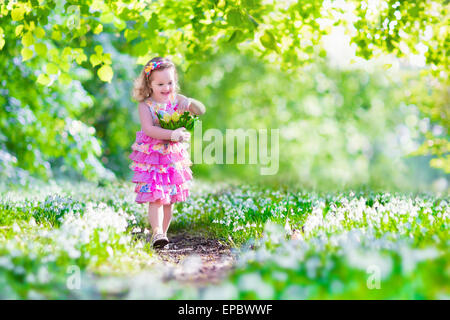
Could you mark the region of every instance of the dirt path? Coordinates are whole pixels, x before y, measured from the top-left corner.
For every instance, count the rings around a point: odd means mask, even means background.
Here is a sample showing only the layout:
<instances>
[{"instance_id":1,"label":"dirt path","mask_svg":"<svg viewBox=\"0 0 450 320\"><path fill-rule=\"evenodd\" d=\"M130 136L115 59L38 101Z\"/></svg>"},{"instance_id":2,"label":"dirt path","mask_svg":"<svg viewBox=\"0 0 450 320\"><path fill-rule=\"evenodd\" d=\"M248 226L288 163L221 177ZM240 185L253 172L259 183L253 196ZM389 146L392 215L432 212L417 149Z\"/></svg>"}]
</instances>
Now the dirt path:
<instances>
[{"instance_id":1,"label":"dirt path","mask_svg":"<svg viewBox=\"0 0 450 320\"><path fill-rule=\"evenodd\" d=\"M230 247L216 239L209 239L202 235L183 231L175 233L169 233L168 236L170 243L163 248L156 251L160 259L163 261L166 268L164 271L164 281L174 280L199 287L220 282L228 273L233 267L235 259L230 249Z\"/></svg>"}]
</instances>

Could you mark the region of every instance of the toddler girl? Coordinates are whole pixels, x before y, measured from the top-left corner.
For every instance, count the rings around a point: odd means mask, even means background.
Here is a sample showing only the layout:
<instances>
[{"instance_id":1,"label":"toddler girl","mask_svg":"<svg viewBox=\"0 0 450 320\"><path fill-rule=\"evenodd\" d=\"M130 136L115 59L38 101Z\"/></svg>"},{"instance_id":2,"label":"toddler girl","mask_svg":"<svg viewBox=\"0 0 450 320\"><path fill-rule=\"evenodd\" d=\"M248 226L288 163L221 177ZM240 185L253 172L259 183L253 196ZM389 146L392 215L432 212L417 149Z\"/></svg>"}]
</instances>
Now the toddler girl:
<instances>
[{"instance_id":1,"label":"toddler girl","mask_svg":"<svg viewBox=\"0 0 450 320\"><path fill-rule=\"evenodd\" d=\"M190 167L192 163L189 158L189 154L186 149L189 145L182 142L190 140L190 134L184 127L173 130L161 128L156 112L163 117L167 112L170 116L176 111L181 114L188 110L191 114L202 114L206 111L204 105L200 102L177 93L179 89L177 71L172 61L167 58L156 57L147 62L134 84L133 97L138 103L138 109L141 126L141 130L136 133L136 140L132 146L133 153L129 156L133 161L130 167L134 172L132 182L135 183L136 203L149 203L148 211L149 221L153 232L152 237L152 245L156 248L164 247L168 242L167 233L172 217L173 203L185 201L189 195L189 189L191 185L192 173Z\"/></svg>"}]
</instances>

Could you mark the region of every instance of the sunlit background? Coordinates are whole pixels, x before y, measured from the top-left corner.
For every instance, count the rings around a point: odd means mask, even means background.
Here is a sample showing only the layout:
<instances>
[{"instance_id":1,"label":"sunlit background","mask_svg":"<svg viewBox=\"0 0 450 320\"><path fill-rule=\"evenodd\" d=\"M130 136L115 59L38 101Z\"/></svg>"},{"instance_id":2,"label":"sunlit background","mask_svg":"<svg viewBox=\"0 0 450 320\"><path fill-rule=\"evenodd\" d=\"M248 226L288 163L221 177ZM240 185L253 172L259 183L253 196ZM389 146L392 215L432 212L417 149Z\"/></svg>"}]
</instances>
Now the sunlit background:
<instances>
[{"instance_id":1,"label":"sunlit background","mask_svg":"<svg viewBox=\"0 0 450 320\"><path fill-rule=\"evenodd\" d=\"M208 110L201 118L203 131L217 128L225 135L226 129L280 129L279 169L276 175L264 176L260 174L261 163L248 165L249 148L246 144L246 164L209 164L193 163L194 178L210 181L226 180L241 181L257 181L273 185L294 184L306 189L334 189L368 187L373 189L426 190L440 192L448 190L448 125L448 103L447 70L440 70L439 78L433 79L420 72L437 66L426 64L425 54L434 29L428 24L415 39L395 27L402 17L400 11L394 11L392 20L383 20L383 27L397 31L399 39L397 56L373 46L380 34L364 33L368 50L374 49L369 60L357 55L358 45L352 38L358 34L355 26L358 20L356 8L366 11L366 21L376 20L385 1L370 1L359 6L356 2L324 1L315 21L317 27L323 34L318 39L309 25L299 19L291 24L298 29L299 47L293 48L292 37L282 38L277 45L282 50L295 50L298 59L309 62L294 67L280 68L281 62L275 51L248 40L237 45L214 48L205 55L184 56L176 50L164 54L177 62L182 93L203 102ZM104 31L86 38L96 43L95 52L109 56L114 76L110 82L101 82L92 70L74 62L69 73L62 74L66 65L55 57L59 52L47 44L50 62L45 68L49 83L43 87L29 76L42 73L38 43L33 46L37 56L23 63L19 48L14 48L8 37L2 52L3 65L0 157L2 183L25 185L34 179L66 178L82 180L117 179L131 180L132 171L128 168L132 142L140 127L136 104L130 94L132 83L147 59L162 54L160 45L157 51L140 43L132 50L142 49L145 55L136 59L124 50L122 38L105 26ZM444 149L440 157L428 152L414 153L427 141L430 148L437 139L444 140ZM294 1L277 2L278 13L270 12L267 17L276 21L283 19L283 10L295 5ZM57 22L60 18L56 11L50 18ZM438 112L426 112L437 105ZM51 32L50 42L58 37ZM395 2L390 6L394 9L400 6ZM3 26L4 33L13 28ZM71 74L73 82L63 76ZM416 41L413 49L408 41ZM434 139L426 138L430 132Z\"/></svg>"},{"instance_id":2,"label":"sunlit background","mask_svg":"<svg viewBox=\"0 0 450 320\"><path fill-rule=\"evenodd\" d=\"M0 1L0 299L181 299L449 299L449 156L448 1L260 1L256 0L174 1L100 0L56 1L50 0ZM129 156L140 125L136 103L131 97L133 82L149 59L158 56L169 57L177 64L181 93L204 103L207 112L200 116L203 134L214 129L225 137L228 129L261 130L279 130L277 173L273 175L260 174L266 163L249 164L250 153L256 151L249 141L234 153L245 152L245 164L226 163L226 140L213 153L223 152L220 163L193 163L194 186L188 199L175 205L174 216L168 235L170 239L184 232L190 237L181 249L200 254L183 261L181 253L175 265L164 263L150 244L147 206L136 203ZM176 281L165 283L180 269L198 275L209 249L217 251L218 243L230 252L224 257L233 261L235 269L219 284L200 290ZM212 142L193 135L190 143L191 159L195 160L195 149L204 152ZM219 269L221 259L207 261ZM268 146L269 154L275 147L271 142Z\"/></svg>"}]
</instances>

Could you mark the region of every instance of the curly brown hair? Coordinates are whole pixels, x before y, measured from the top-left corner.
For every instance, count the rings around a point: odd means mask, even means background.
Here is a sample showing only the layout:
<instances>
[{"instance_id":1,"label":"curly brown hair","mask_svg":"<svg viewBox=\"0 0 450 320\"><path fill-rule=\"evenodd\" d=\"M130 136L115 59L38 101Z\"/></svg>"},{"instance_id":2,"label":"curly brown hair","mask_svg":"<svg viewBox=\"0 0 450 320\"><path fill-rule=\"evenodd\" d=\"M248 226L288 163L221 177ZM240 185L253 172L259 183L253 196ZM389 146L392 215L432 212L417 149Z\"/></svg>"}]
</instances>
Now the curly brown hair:
<instances>
[{"instance_id":1,"label":"curly brown hair","mask_svg":"<svg viewBox=\"0 0 450 320\"><path fill-rule=\"evenodd\" d=\"M153 91L150 86L152 80L152 72L148 78L145 70L151 63L156 62L161 63L157 70L163 70L169 68L174 68L175 86L175 93L179 93L178 77L177 70L175 64L168 58L159 57L155 57L146 63L139 75L135 80L132 92L132 96L136 101L141 102L152 95Z\"/></svg>"}]
</instances>

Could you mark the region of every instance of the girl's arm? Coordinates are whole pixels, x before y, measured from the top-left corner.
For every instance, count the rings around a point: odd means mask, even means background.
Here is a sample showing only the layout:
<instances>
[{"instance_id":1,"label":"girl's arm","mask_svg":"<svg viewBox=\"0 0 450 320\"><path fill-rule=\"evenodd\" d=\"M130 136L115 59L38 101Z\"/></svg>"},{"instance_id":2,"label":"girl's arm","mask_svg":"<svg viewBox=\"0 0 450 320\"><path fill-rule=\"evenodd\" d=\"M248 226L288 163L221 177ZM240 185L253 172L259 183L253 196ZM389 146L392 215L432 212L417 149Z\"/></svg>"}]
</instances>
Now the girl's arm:
<instances>
[{"instance_id":1,"label":"girl's arm","mask_svg":"<svg viewBox=\"0 0 450 320\"><path fill-rule=\"evenodd\" d=\"M138 105L139 116L142 130L147 136L157 139L166 140L170 141L173 130L167 129L162 128L154 125L151 113L146 103L141 101Z\"/></svg>"},{"instance_id":2,"label":"girl's arm","mask_svg":"<svg viewBox=\"0 0 450 320\"><path fill-rule=\"evenodd\" d=\"M188 106L184 108L192 114L200 115L205 114L206 110L205 106L199 101L195 99L185 97L184 95L178 94L178 99L181 105Z\"/></svg>"}]
</instances>

